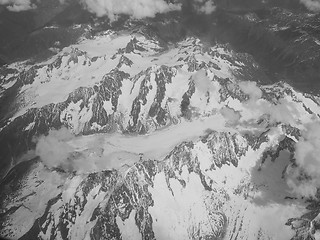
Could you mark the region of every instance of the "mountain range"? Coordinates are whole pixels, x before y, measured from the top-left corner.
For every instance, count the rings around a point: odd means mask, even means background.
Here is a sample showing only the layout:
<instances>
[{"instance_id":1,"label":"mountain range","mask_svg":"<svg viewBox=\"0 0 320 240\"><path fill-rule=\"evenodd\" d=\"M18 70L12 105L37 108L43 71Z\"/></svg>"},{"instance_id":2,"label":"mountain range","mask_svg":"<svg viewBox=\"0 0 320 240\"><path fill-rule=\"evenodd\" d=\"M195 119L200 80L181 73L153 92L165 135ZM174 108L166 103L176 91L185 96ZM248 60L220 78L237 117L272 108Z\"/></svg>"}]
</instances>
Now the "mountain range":
<instances>
[{"instance_id":1,"label":"mountain range","mask_svg":"<svg viewBox=\"0 0 320 240\"><path fill-rule=\"evenodd\" d=\"M0 78L0 235L9 239L246 239L320 239L319 163L318 159L320 126L319 67L320 40L319 35L319 14L310 12L297 1L257 1L216 1L216 10L209 14L198 13L189 0L182 3L181 10L158 14L154 17L138 19L122 14L113 21L106 17L96 17L77 2L59 4L54 1L44 1L42 7L50 10L46 15L38 9L21 13L25 18L38 19L25 28L12 27L2 20L0 32L11 29L14 34L3 40L1 51L3 61ZM16 15L2 7L5 21Z\"/></svg>"}]
</instances>

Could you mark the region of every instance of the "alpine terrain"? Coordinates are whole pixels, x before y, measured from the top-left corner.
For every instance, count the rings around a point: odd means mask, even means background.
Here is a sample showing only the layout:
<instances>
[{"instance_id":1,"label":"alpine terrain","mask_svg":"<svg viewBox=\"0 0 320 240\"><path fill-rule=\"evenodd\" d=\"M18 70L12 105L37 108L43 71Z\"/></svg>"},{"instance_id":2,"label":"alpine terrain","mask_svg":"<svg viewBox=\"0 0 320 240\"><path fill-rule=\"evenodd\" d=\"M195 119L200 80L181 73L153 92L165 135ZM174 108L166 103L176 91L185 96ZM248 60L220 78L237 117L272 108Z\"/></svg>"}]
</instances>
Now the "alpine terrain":
<instances>
[{"instance_id":1,"label":"alpine terrain","mask_svg":"<svg viewBox=\"0 0 320 240\"><path fill-rule=\"evenodd\" d=\"M235 1L187 0L167 1L161 0L103 1L60 1L46 0L41 3L30 1L26 11L19 12L23 5L17 1L3 1L0 12L0 33L6 32L0 51L2 64L0 71L0 237L22 240L45 239L79 240L84 239L137 239L182 240L190 239L261 240L295 240L320 239L320 16L317 12L316 1L280 1ZM22 21L30 28L21 28Z\"/></svg>"}]
</instances>

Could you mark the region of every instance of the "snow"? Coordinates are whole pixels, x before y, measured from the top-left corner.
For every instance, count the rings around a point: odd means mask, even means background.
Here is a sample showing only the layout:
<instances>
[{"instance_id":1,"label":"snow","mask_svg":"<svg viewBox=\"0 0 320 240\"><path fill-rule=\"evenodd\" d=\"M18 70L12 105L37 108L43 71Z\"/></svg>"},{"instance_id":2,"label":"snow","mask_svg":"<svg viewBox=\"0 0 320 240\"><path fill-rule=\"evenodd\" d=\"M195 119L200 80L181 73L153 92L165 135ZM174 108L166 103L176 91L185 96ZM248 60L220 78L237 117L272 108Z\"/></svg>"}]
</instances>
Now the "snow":
<instances>
[{"instance_id":1,"label":"snow","mask_svg":"<svg viewBox=\"0 0 320 240\"><path fill-rule=\"evenodd\" d=\"M87 122L89 122L93 114L92 111L93 98L96 96L94 94L89 101L89 103L88 107L84 106L81 110L80 105L82 104L83 100L79 100L79 101L75 103L71 102L65 110L61 113L60 117L60 121L62 122L66 122L70 128L71 128L73 133L78 134L82 132Z\"/></svg>"},{"instance_id":2,"label":"snow","mask_svg":"<svg viewBox=\"0 0 320 240\"><path fill-rule=\"evenodd\" d=\"M204 134L208 129L219 130L225 130L225 122L221 115L215 115L209 117L192 121L182 121L180 124L171 126L147 135L123 135L118 133L110 134L97 134L86 136L78 136L64 143L75 151L84 153L86 157L84 162L80 159L75 159L76 168L81 172L88 172L95 171L98 169L120 169L124 164L131 165L141 159L139 154L143 154L145 159L162 159L178 144L184 141L190 141L195 139ZM91 151L97 151L97 149L103 149L103 155L99 157L86 154Z\"/></svg>"},{"instance_id":3,"label":"snow","mask_svg":"<svg viewBox=\"0 0 320 240\"><path fill-rule=\"evenodd\" d=\"M221 104L217 101L219 101L217 96L219 96L220 95L218 91L219 89L215 83L211 80L209 79L204 70L199 70L201 71L196 72L192 77L195 84L195 92L190 99L190 106L197 108L197 112L201 114L212 114L216 109L221 108Z\"/></svg>"},{"instance_id":4,"label":"snow","mask_svg":"<svg viewBox=\"0 0 320 240\"><path fill-rule=\"evenodd\" d=\"M271 122L280 122L284 123L289 124L294 127L301 128L305 124L314 121L315 115L319 112L319 108L315 102L308 98L304 98L301 94L293 95L301 100L297 101L292 96L286 95L282 98L279 99L277 104L273 104L268 101L264 99L255 99L258 97L255 97L246 102L242 102L229 96L225 103L226 105L234 110L239 112L241 116L240 122L243 123L252 121L256 121L262 116L266 114L270 116ZM303 104L310 108L316 114L311 114L307 113L303 106Z\"/></svg>"},{"instance_id":5,"label":"snow","mask_svg":"<svg viewBox=\"0 0 320 240\"><path fill-rule=\"evenodd\" d=\"M251 182L255 185L259 186L259 191L258 195L253 200L256 204L264 205L269 202L281 203L282 204L286 202L285 199L286 196L292 196L291 191L288 185L282 177L282 173L290 163L289 153L285 151L282 151L277 159L273 162L267 159L265 163L260 167L260 161L251 171Z\"/></svg>"},{"instance_id":6,"label":"snow","mask_svg":"<svg viewBox=\"0 0 320 240\"><path fill-rule=\"evenodd\" d=\"M165 100L164 98L162 102L160 107L165 108L165 104L167 103L170 110L171 111L169 111L172 116L179 116L181 113L180 106L180 102L181 104L183 94L188 90L188 84L191 74L181 69L179 69L173 78L171 83L166 84L166 91ZM170 98L171 99L168 103L167 100Z\"/></svg>"},{"instance_id":7,"label":"snow","mask_svg":"<svg viewBox=\"0 0 320 240\"><path fill-rule=\"evenodd\" d=\"M116 222L121 234L122 239L125 240L134 240L141 239L142 236L141 235L135 221L135 211L132 211L129 216L129 218L124 221L123 222L119 216L116 217Z\"/></svg>"},{"instance_id":8,"label":"snow","mask_svg":"<svg viewBox=\"0 0 320 240\"><path fill-rule=\"evenodd\" d=\"M103 103L103 107L107 113L109 115L110 115L114 112L113 110L113 106L111 100L107 101L104 101Z\"/></svg>"},{"instance_id":9,"label":"snow","mask_svg":"<svg viewBox=\"0 0 320 240\"><path fill-rule=\"evenodd\" d=\"M156 76L154 72L155 70L156 72L156 68L151 69L153 70L150 75L150 79L146 85L143 86L148 87L149 87L149 91L147 95L146 96L146 104L141 104L141 107L139 115L139 120L140 118L143 122L147 119L148 115L148 112L155 99L157 91L157 83L155 82L155 78Z\"/></svg>"},{"instance_id":10,"label":"snow","mask_svg":"<svg viewBox=\"0 0 320 240\"><path fill-rule=\"evenodd\" d=\"M117 109L121 114L122 124L123 122L124 127L126 127L130 121L130 117L132 104L135 98L138 96L140 88L141 83L143 79L143 76L141 76L134 82L129 79L125 81L123 81L121 89L122 94L119 96Z\"/></svg>"},{"instance_id":11,"label":"snow","mask_svg":"<svg viewBox=\"0 0 320 240\"><path fill-rule=\"evenodd\" d=\"M97 122L93 122L91 125L91 129L93 130L97 130L95 131L103 129L103 126L99 125Z\"/></svg>"},{"instance_id":12,"label":"snow","mask_svg":"<svg viewBox=\"0 0 320 240\"><path fill-rule=\"evenodd\" d=\"M200 169L204 172L205 176L215 181L215 186L224 189L227 193L232 194L242 181L243 179L247 178L251 167L255 165L256 162L259 157L259 152L254 152L249 150L245 156L241 158L237 168L232 165L223 165L219 168L213 171L211 170L212 160L212 153L205 144L200 141L195 144L192 153L194 157L198 157L200 164ZM244 139L238 139L238 143L243 142L245 148L246 143Z\"/></svg>"},{"instance_id":13,"label":"snow","mask_svg":"<svg viewBox=\"0 0 320 240\"><path fill-rule=\"evenodd\" d=\"M229 215L229 223L227 229L226 239L257 239L263 235L262 239L283 240L291 239L295 235L295 231L290 228L292 227L284 225L289 219L303 214L303 207L295 204L279 205L281 204L272 203L267 206L260 207L244 200L242 196L233 196L229 202L223 207L223 210L228 217Z\"/></svg>"},{"instance_id":14,"label":"snow","mask_svg":"<svg viewBox=\"0 0 320 240\"><path fill-rule=\"evenodd\" d=\"M283 170L290 162L288 153L284 151L280 153L279 159L278 157L274 163L268 159L258 172L258 168L261 164L259 160L261 155L266 148L272 146L278 142L281 135L276 129L271 131L270 142L262 144L258 151L253 151L250 147L246 154L240 159L238 167L224 165L220 168L214 170L210 170L211 164L211 154L206 145L200 141L196 143L192 151L193 158L198 157L200 164L200 168L207 178L214 180L212 187L218 192L220 189L228 194L229 201L224 201L221 211L226 214L229 223L226 230L226 239L235 239L239 238L252 239L257 239L260 231L264 236L270 236L273 240L282 239L289 239L294 236L295 232L290 227L285 225L287 220L295 216L301 216L305 212L303 203L298 200L292 201L291 199L285 200L285 196L291 196L289 187L286 182L282 177ZM247 192L249 198L247 199L240 195L236 195L235 190L245 186L249 183L253 188ZM159 195L165 195L162 191ZM219 199L219 196L214 197Z\"/></svg>"},{"instance_id":15,"label":"snow","mask_svg":"<svg viewBox=\"0 0 320 240\"><path fill-rule=\"evenodd\" d=\"M74 196L83 197L77 190L83 179L85 174L106 169L121 169L125 165L131 166L142 159L169 160L165 158L176 146L184 141L195 141L192 157L199 159L199 167L206 180L214 180L209 185L217 191L213 194L204 189L198 175L184 167L180 176L187 184L184 188L177 179L169 179L170 190L163 172L156 175L154 179L154 187L148 187L155 204L149 208L153 221L154 232L157 239L188 239L197 238L197 234L207 235L220 231L217 227L222 220L221 211L227 216L228 223L226 229L227 239L238 239L234 231L239 233L238 238L257 239L259 234L270 236L274 239L290 239L294 233L285 223L288 218L300 216L304 213L302 204L298 201L284 200L286 196L292 194L288 185L281 177L283 170L289 163L288 152L281 152L280 157L273 163L269 159L261 166L260 156L268 148L278 146L280 140L284 135L281 125L274 127L269 126L268 142L263 144L255 151L249 147L245 155L241 157L237 167L225 165L212 171L212 153L205 143L197 140L211 130L235 133L243 131L258 132L265 130L265 126L257 126L256 121L265 114L270 115L271 124L280 121L302 129L306 123L314 121L320 113L318 102L301 93L292 90L292 95L285 93L276 106L262 97L262 87L250 82L232 83L235 88L237 83L241 90L251 97L248 101L243 102L230 96L224 102L220 102L220 86L216 78L228 78L233 81L232 71L238 69L222 55L232 57L232 53L220 46L212 47L209 52L205 52L199 39L188 38L165 52L158 53L154 49L160 49L155 41L149 40L138 34L119 34L110 31L91 40L87 39L65 49L47 62L42 64L33 83L22 87L19 98L23 104L12 119L23 114L31 107L39 108L47 104L65 101L71 92L80 87L89 87L99 83L107 73L116 68L122 55L134 62L132 67L124 65L119 69L128 73L131 77L122 81L121 94L118 100L117 112L114 112L111 100L103 102L103 107L108 115L112 114L122 120L124 128L132 121L131 111L132 103L138 96L142 82L151 76L146 85L149 89L146 104L141 106L139 117L142 121L148 121L148 112L154 101L157 91L155 76L161 65L167 65L174 73L172 82L165 85L166 93L160 107L168 109L172 117L179 120L179 124L169 126L145 135L103 134L81 135L59 141L67 146L68 153L79 153L80 157L75 156L60 160L74 165L78 175L64 179L55 172L50 172L41 165L30 174L29 185L34 187L38 181L44 180L35 193L26 198L20 208L10 216L8 229L13 229L15 233L14 238L18 238L29 229L34 221L43 214L48 200L62 192L61 200L50 209L59 212L63 202L73 203ZM96 206L105 200L107 193L100 191L100 186L96 186L90 193L83 211L68 234L71 239L89 239L90 229L96 222L88 222ZM71 102L61 114L60 121L69 126L75 134L81 134L93 115L92 111L93 95L90 100L88 106L80 107L84 101ZM135 211L132 211L128 219L123 221L117 216L116 221L123 239L139 239L141 235L135 223ZM190 81L195 83L195 92L189 101L194 114L191 121L180 118L182 95L188 90ZM134 36L148 52L118 53ZM206 66L200 71L188 72L188 63L183 61L189 58L197 63L213 63L219 66L220 70ZM50 71L47 65L59 59L63 60L60 68ZM25 187L20 195L28 196L33 188ZM248 143L239 135L236 141L244 147ZM90 128L99 130L104 127L94 122ZM36 123L32 122L25 127L25 131L32 129ZM315 114L306 114L304 106L310 109ZM3 84L5 88L11 87L14 81ZM86 52L82 56L75 54L77 50ZM58 222L59 213L52 217ZM76 56L78 64L73 61ZM244 66L238 61L238 66ZM240 188L241 194L236 193ZM58 148L54 151L63 151ZM7 207L14 206L9 203Z\"/></svg>"},{"instance_id":16,"label":"snow","mask_svg":"<svg viewBox=\"0 0 320 240\"><path fill-rule=\"evenodd\" d=\"M60 69L55 69L51 72L48 72L47 67L40 68L32 84L23 86L20 91L26 99L30 98L30 101L25 101L26 105L20 111L16 113L13 119L23 114L31 107L35 107L39 108L51 103L58 103L66 100L71 92L80 87L89 87L102 80L103 76L116 66L116 60L106 59L100 59L90 64L88 64L88 60L82 59L83 56L79 58L80 63L75 65L74 63L67 63L68 57L64 56L62 59L62 65ZM86 61L87 65L83 65Z\"/></svg>"},{"instance_id":17,"label":"snow","mask_svg":"<svg viewBox=\"0 0 320 240\"><path fill-rule=\"evenodd\" d=\"M295 92L295 96L308 108L314 113L316 114L320 114L319 102L316 102L310 98L306 96L302 93L298 92Z\"/></svg>"},{"instance_id":18,"label":"snow","mask_svg":"<svg viewBox=\"0 0 320 240\"><path fill-rule=\"evenodd\" d=\"M12 230L13 234L10 238L17 239L21 237L31 228L33 224L36 219L41 217L45 210L47 205L48 201L59 194L60 190L58 188L59 184L63 184L63 179L55 172L51 172L45 169L44 164L38 163L29 174L26 180L27 181L23 181L24 187L20 188L19 191L15 193L17 198L13 199L10 203L6 204L6 208L8 209L12 207L21 205L17 211L10 215L6 221L6 230ZM37 186L36 191L34 186Z\"/></svg>"},{"instance_id":19,"label":"snow","mask_svg":"<svg viewBox=\"0 0 320 240\"><path fill-rule=\"evenodd\" d=\"M76 47L83 51L87 52L90 56L94 57L95 56L111 56L115 54L115 50L122 48L125 48L128 43L131 39L131 36L126 34L118 34L114 32L110 31L109 31L104 35L95 37L94 39L86 39L81 42L77 45L74 46Z\"/></svg>"},{"instance_id":20,"label":"snow","mask_svg":"<svg viewBox=\"0 0 320 240\"><path fill-rule=\"evenodd\" d=\"M36 220L31 218L30 217L30 210L23 205L21 205L17 211L13 214L11 216L12 221L11 222L12 225L11 230L13 231L14 235L10 237L13 237L17 239L20 237L22 237L25 232L32 227L33 223L32 219L33 220Z\"/></svg>"},{"instance_id":21,"label":"snow","mask_svg":"<svg viewBox=\"0 0 320 240\"><path fill-rule=\"evenodd\" d=\"M5 83L1 84L1 88L8 89L14 85L17 81L17 79L15 78L10 81L6 81ZM11 77L15 76L15 74L11 74L5 78L7 78L7 79Z\"/></svg>"},{"instance_id":22,"label":"snow","mask_svg":"<svg viewBox=\"0 0 320 240\"><path fill-rule=\"evenodd\" d=\"M187 174L188 171L186 165L183 169L183 173L187 175L186 184L185 188L181 185L179 181L175 179L170 179L170 186L174 194L174 196L167 186L165 175L161 173L157 175L154 180L154 186L148 189L154 201L154 205L148 209L153 219L153 228L156 239L163 240L177 239L177 235L181 239L194 239L199 232L203 236L212 234L212 227L216 227L213 221L209 218L213 217L206 207L205 201L204 199L208 198L210 194L204 190L201 184L199 176L195 173ZM209 219L213 222L208 224L208 220Z\"/></svg>"},{"instance_id":23,"label":"snow","mask_svg":"<svg viewBox=\"0 0 320 240\"><path fill-rule=\"evenodd\" d=\"M92 222L90 222L91 217L95 208L99 205L100 202L102 202L107 193L103 192L104 191L99 191L101 187L99 184L98 186L94 187L89 193L87 197L87 202L84 206L84 208L82 212L81 213L81 217L77 217L73 226L69 231L68 236L69 239L90 239L91 228L93 227L96 220Z\"/></svg>"},{"instance_id":24,"label":"snow","mask_svg":"<svg viewBox=\"0 0 320 240\"><path fill-rule=\"evenodd\" d=\"M29 125L25 127L24 130L25 131L27 131L31 129L35 126L35 122L31 122L33 123L27 124Z\"/></svg>"},{"instance_id":25,"label":"snow","mask_svg":"<svg viewBox=\"0 0 320 240\"><path fill-rule=\"evenodd\" d=\"M62 194L61 198L63 201L64 202L68 202L71 200L72 200L76 193L77 189L82 181L83 181L83 177L82 175L78 175L76 176L70 177L65 181L64 186L64 190Z\"/></svg>"},{"instance_id":26,"label":"snow","mask_svg":"<svg viewBox=\"0 0 320 240\"><path fill-rule=\"evenodd\" d=\"M203 47L199 39L193 38L189 38L178 44L177 48L172 48L165 52L158 53L155 49L161 50L156 41L148 39L138 34L116 33L108 30L104 35L98 36L92 39L86 39L74 45L65 48L59 53L47 61L38 65L37 74L32 84L24 85L20 90L20 94L21 106L12 118L13 119L26 113L31 107L36 108L40 108L51 103L59 103L65 101L71 92L80 87L91 87L101 81L103 77L118 65L121 56L118 52L119 49L125 48L128 42L135 37L140 45L148 50L144 52L124 53L122 55L128 58L133 62L133 67L123 66L120 69L130 74L133 78L146 69L163 65L182 70L178 72L184 75L176 78L185 78L186 82L192 74L186 71L188 62L178 61L178 59L186 59L191 56L194 56L197 63L203 62L207 64L214 62L220 66L222 70L210 69L211 74L210 79L214 76L233 79L231 72L232 69L237 69L229 62L221 58L218 54L227 54L222 49L212 46L210 55L203 51ZM61 58L61 65L50 70L49 65L58 62ZM135 97L135 94L126 101L119 104L128 107L127 103ZM178 89L179 82L172 84L173 89ZM10 66L20 69L23 62L18 65L14 65ZM176 106L170 106L175 113L178 113ZM125 111L125 123L128 123L128 115ZM125 81L123 88L126 88L130 83ZM184 83L179 95L187 85ZM30 66L24 66L26 71ZM169 92L168 98L173 94Z\"/></svg>"}]
</instances>

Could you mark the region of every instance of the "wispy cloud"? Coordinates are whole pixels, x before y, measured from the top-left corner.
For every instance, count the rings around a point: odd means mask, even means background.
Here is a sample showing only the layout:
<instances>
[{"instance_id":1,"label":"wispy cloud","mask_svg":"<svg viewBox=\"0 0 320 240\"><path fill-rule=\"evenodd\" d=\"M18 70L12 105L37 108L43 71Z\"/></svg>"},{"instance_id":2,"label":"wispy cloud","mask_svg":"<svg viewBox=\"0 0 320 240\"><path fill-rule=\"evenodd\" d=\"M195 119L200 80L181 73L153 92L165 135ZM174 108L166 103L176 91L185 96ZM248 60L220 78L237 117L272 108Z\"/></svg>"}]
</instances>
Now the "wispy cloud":
<instances>
[{"instance_id":1,"label":"wispy cloud","mask_svg":"<svg viewBox=\"0 0 320 240\"><path fill-rule=\"evenodd\" d=\"M67 160L70 155L73 151L73 149L70 145L66 144L66 141L74 137L66 128L62 128L59 130L51 130L47 136L42 136L37 140L36 153L42 160L46 166L50 167L58 167L69 168L72 166L67 166Z\"/></svg>"},{"instance_id":2,"label":"wispy cloud","mask_svg":"<svg viewBox=\"0 0 320 240\"><path fill-rule=\"evenodd\" d=\"M216 10L216 7L213 1L211 0L194 0L193 3L194 8L195 8L198 13L210 14Z\"/></svg>"},{"instance_id":3,"label":"wispy cloud","mask_svg":"<svg viewBox=\"0 0 320 240\"><path fill-rule=\"evenodd\" d=\"M319 12L320 10L320 0L300 0L300 2L306 6L309 10L315 12Z\"/></svg>"},{"instance_id":4,"label":"wispy cloud","mask_svg":"<svg viewBox=\"0 0 320 240\"><path fill-rule=\"evenodd\" d=\"M163 13L171 11L180 10L182 5L176 4L168 3L163 0L103 0L81 0L81 1L86 9L95 14L99 17L107 16L112 20L116 19L117 15L121 14L125 14L129 15L134 18L139 19L147 17L154 17L158 13Z\"/></svg>"},{"instance_id":5,"label":"wispy cloud","mask_svg":"<svg viewBox=\"0 0 320 240\"><path fill-rule=\"evenodd\" d=\"M108 16L110 20L115 20L119 14L124 14L129 15L133 18L138 19L149 17L154 17L158 13L164 13L172 11L179 11L182 7L182 3L169 3L164 0L80 0L85 8L99 17ZM190 0L192 8L198 13L203 14L209 14L215 11L216 7L213 0Z\"/></svg>"},{"instance_id":6,"label":"wispy cloud","mask_svg":"<svg viewBox=\"0 0 320 240\"><path fill-rule=\"evenodd\" d=\"M10 11L16 12L25 11L33 9L37 8L36 7L36 5L29 0L0 0L0 5L7 5L7 9Z\"/></svg>"},{"instance_id":7,"label":"wispy cloud","mask_svg":"<svg viewBox=\"0 0 320 240\"><path fill-rule=\"evenodd\" d=\"M315 122L304 126L307 128L302 133L302 138L297 142L295 150L295 154L296 162L298 166L290 169L291 173L290 179L288 179L288 183L295 193L304 196L314 196L316 193L320 185L320 178L319 174L320 170L320 158L319 160L320 152L320 122Z\"/></svg>"},{"instance_id":8,"label":"wispy cloud","mask_svg":"<svg viewBox=\"0 0 320 240\"><path fill-rule=\"evenodd\" d=\"M262 94L262 92L260 88L258 87L256 82L250 81L242 81L244 82L240 82L239 85L240 88L245 94L249 95L250 99L251 100L255 101L260 98L261 98Z\"/></svg>"}]
</instances>

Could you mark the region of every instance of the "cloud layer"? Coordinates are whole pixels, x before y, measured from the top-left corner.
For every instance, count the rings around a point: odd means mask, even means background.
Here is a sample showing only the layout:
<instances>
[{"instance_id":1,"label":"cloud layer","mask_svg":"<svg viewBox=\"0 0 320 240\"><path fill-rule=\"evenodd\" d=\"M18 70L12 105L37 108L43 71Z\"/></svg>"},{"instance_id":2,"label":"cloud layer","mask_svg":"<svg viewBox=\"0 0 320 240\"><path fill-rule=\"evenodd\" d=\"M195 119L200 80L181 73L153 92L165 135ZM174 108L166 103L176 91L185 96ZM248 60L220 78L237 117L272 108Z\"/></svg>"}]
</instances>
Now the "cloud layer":
<instances>
[{"instance_id":1,"label":"cloud layer","mask_svg":"<svg viewBox=\"0 0 320 240\"><path fill-rule=\"evenodd\" d=\"M319 12L320 10L320 0L300 0L301 3L306 6L306 8L310 10L311 11L315 12Z\"/></svg>"},{"instance_id":2,"label":"cloud layer","mask_svg":"<svg viewBox=\"0 0 320 240\"><path fill-rule=\"evenodd\" d=\"M317 189L320 185L320 174L319 176L320 168L320 122L317 122L306 125L306 130L302 132L302 138L297 142L295 150L295 156L298 167L290 169L292 177L288 181L288 183L293 190L298 194L304 196L313 196L317 193Z\"/></svg>"},{"instance_id":3,"label":"cloud layer","mask_svg":"<svg viewBox=\"0 0 320 240\"><path fill-rule=\"evenodd\" d=\"M240 88L245 94L249 95L250 99L255 101L260 98L262 97L262 92L260 88L258 87L256 82L250 81L242 81L244 82L240 82L239 85Z\"/></svg>"},{"instance_id":4,"label":"cloud layer","mask_svg":"<svg viewBox=\"0 0 320 240\"><path fill-rule=\"evenodd\" d=\"M74 137L66 128L62 128L59 130L51 130L47 136L42 136L37 140L36 153L42 160L46 166L50 167L62 167L69 170L71 166L67 166L67 160L70 155L73 151L73 148L66 143L66 141Z\"/></svg>"},{"instance_id":5,"label":"cloud layer","mask_svg":"<svg viewBox=\"0 0 320 240\"><path fill-rule=\"evenodd\" d=\"M194 0L193 2L193 6L196 11L201 14L201 13L206 14L210 14L215 11L216 7L214 4L215 3L211 0Z\"/></svg>"},{"instance_id":6,"label":"cloud layer","mask_svg":"<svg viewBox=\"0 0 320 240\"><path fill-rule=\"evenodd\" d=\"M81 0L81 1L85 8L99 17L108 16L110 20L115 20L117 15L122 14L126 14L131 16L134 18L139 19L147 17L154 17L158 13L163 13L171 11L180 10L182 5L178 4L167 3L163 0L151 0L153 1L147 0Z\"/></svg>"},{"instance_id":7,"label":"cloud layer","mask_svg":"<svg viewBox=\"0 0 320 240\"><path fill-rule=\"evenodd\" d=\"M33 9L37 8L35 7L37 6L30 1L32 0L0 0L0 5L7 5L7 9L10 11L16 12L25 11Z\"/></svg>"},{"instance_id":8,"label":"cloud layer","mask_svg":"<svg viewBox=\"0 0 320 240\"><path fill-rule=\"evenodd\" d=\"M111 21L115 20L119 14L125 14L130 16L136 19L140 19L148 17L155 17L156 14L160 13L164 13L172 11L179 11L182 7L182 3L168 3L164 0L79 0L87 10L95 14L99 17L108 16ZM214 4L213 0L190 0L190 5L197 13L202 14L210 14L217 8Z\"/></svg>"},{"instance_id":9,"label":"cloud layer","mask_svg":"<svg viewBox=\"0 0 320 240\"><path fill-rule=\"evenodd\" d=\"M164 0L77 0L82 4L84 8L99 17L106 16L112 21L116 20L118 15L123 14L128 15L136 19L140 19L148 17L155 17L156 14L160 13L164 13L172 11L180 11L182 7L182 3L169 3ZM35 1L31 0L0 0L0 5L6 5L8 10L16 12L23 11L31 10L37 8ZM209 14L215 11L215 6L213 0L190 0L190 5L194 10L196 12L200 14ZM66 0L59 0L60 4L64 4Z\"/></svg>"}]
</instances>

